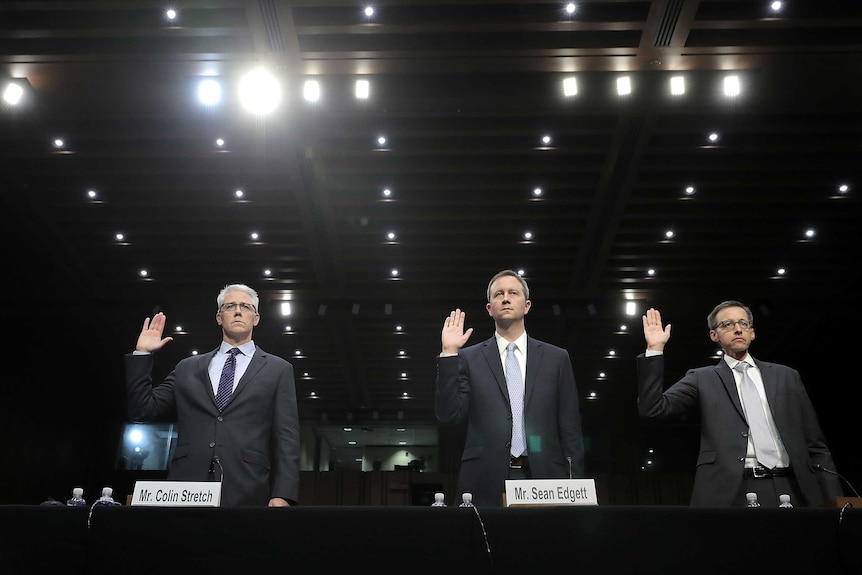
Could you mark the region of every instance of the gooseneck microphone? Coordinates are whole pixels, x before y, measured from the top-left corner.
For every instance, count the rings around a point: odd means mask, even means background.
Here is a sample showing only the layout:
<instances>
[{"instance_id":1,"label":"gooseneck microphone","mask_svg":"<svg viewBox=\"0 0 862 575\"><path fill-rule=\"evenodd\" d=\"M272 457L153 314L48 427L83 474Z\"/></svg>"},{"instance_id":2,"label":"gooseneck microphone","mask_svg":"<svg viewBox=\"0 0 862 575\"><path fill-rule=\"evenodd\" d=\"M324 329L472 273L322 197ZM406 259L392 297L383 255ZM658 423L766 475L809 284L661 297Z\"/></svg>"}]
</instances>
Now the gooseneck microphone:
<instances>
[{"instance_id":1,"label":"gooseneck microphone","mask_svg":"<svg viewBox=\"0 0 862 575\"><path fill-rule=\"evenodd\" d=\"M572 472L572 459L570 455L566 457L568 464L569 479L573 479Z\"/></svg>"},{"instance_id":2,"label":"gooseneck microphone","mask_svg":"<svg viewBox=\"0 0 862 575\"><path fill-rule=\"evenodd\" d=\"M820 472L823 472L834 475L841 479L850 489L857 498L860 497L859 493L847 479L836 471L824 467L819 463L813 465L813 469Z\"/></svg>"}]
</instances>

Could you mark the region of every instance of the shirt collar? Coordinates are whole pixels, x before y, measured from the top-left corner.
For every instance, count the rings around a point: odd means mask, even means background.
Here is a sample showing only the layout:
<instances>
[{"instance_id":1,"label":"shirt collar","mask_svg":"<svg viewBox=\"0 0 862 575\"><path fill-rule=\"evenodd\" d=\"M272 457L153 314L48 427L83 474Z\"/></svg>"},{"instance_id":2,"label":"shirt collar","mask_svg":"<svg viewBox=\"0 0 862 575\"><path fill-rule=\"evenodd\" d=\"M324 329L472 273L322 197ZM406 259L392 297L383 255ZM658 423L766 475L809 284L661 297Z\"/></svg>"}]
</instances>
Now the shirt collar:
<instances>
[{"instance_id":1,"label":"shirt collar","mask_svg":"<svg viewBox=\"0 0 862 575\"><path fill-rule=\"evenodd\" d=\"M243 355L250 357L252 356L256 348L253 340L252 340L239 346L233 346L223 341L221 342L218 354L227 354L228 351L234 347L238 347Z\"/></svg>"},{"instance_id":2,"label":"shirt collar","mask_svg":"<svg viewBox=\"0 0 862 575\"><path fill-rule=\"evenodd\" d=\"M527 335L525 330L514 342L518 349L522 354L526 355L526 349ZM494 335L497 343L499 353L502 355L506 353L506 349L509 342L495 331Z\"/></svg>"},{"instance_id":3,"label":"shirt collar","mask_svg":"<svg viewBox=\"0 0 862 575\"><path fill-rule=\"evenodd\" d=\"M724 354L723 358L726 363L731 369L735 368L738 363L744 362L748 363L752 367L756 367L756 363L751 355L747 353L743 360L737 360L731 356Z\"/></svg>"}]
</instances>

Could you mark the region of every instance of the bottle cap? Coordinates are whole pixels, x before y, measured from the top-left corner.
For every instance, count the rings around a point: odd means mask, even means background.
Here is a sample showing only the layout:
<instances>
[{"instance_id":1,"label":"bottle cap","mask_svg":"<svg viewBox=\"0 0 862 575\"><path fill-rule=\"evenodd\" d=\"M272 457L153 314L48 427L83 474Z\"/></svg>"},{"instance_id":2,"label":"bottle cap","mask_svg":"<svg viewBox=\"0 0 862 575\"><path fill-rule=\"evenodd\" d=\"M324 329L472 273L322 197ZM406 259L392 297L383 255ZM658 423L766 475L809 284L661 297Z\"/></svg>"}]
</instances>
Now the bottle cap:
<instances>
[{"instance_id":1,"label":"bottle cap","mask_svg":"<svg viewBox=\"0 0 862 575\"><path fill-rule=\"evenodd\" d=\"M435 496L435 501L442 502L444 499L444 494L441 492L436 492L434 498Z\"/></svg>"},{"instance_id":2,"label":"bottle cap","mask_svg":"<svg viewBox=\"0 0 862 575\"><path fill-rule=\"evenodd\" d=\"M73 496L77 498L81 498L83 494L83 489L80 487L74 487L72 491Z\"/></svg>"},{"instance_id":3,"label":"bottle cap","mask_svg":"<svg viewBox=\"0 0 862 575\"><path fill-rule=\"evenodd\" d=\"M779 501L782 503L789 503L791 498L789 494L781 494L779 497Z\"/></svg>"},{"instance_id":4,"label":"bottle cap","mask_svg":"<svg viewBox=\"0 0 862 575\"><path fill-rule=\"evenodd\" d=\"M105 497L111 497L112 495L112 488L110 487L104 487L102 490L102 496Z\"/></svg>"},{"instance_id":5,"label":"bottle cap","mask_svg":"<svg viewBox=\"0 0 862 575\"><path fill-rule=\"evenodd\" d=\"M466 492L462 495L463 502L467 503L471 503L472 501L472 493Z\"/></svg>"},{"instance_id":6,"label":"bottle cap","mask_svg":"<svg viewBox=\"0 0 862 575\"><path fill-rule=\"evenodd\" d=\"M753 500L757 500L757 494L754 492L748 492L750 493L746 493L746 500L750 500L749 501Z\"/></svg>"}]
</instances>

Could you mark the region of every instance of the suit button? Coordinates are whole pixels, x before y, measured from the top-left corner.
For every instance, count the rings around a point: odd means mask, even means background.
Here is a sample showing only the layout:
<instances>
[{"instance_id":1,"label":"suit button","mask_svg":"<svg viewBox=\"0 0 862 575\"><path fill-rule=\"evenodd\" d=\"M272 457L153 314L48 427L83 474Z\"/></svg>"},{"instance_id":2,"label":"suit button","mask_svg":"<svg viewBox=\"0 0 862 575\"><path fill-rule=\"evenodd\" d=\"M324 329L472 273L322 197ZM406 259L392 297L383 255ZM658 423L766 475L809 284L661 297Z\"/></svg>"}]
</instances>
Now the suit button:
<instances>
[{"instance_id":1,"label":"suit button","mask_svg":"<svg viewBox=\"0 0 862 575\"><path fill-rule=\"evenodd\" d=\"M220 423L221 422L223 421L223 417L222 416L218 416L217 419Z\"/></svg>"},{"instance_id":2,"label":"suit button","mask_svg":"<svg viewBox=\"0 0 862 575\"><path fill-rule=\"evenodd\" d=\"M511 446L511 441L509 442L507 442L505 446L507 447L505 448L510 448Z\"/></svg>"},{"instance_id":3,"label":"suit button","mask_svg":"<svg viewBox=\"0 0 862 575\"><path fill-rule=\"evenodd\" d=\"M737 457L738 461L743 462L745 461L745 458L743 457Z\"/></svg>"},{"instance_id":4,"label":"suit button","mask_svg":"<svg viewBox=\"0 0 862 575\"><path fill-rule=\"evenodd\" d=\"M215 442L211 442L209 445L210 449L211 448L215 447Z\"/></svg>"},{"instance_id":5,"label":"suit button","mask_svg":"<svg viewBox=\"0 0 862 575\"><path fill-rule=\"evenodd\" d=\"M748 437L748 433L747 431L743 431L741 434L742 436L747 438Z\"/></svg>"}]
</instances>

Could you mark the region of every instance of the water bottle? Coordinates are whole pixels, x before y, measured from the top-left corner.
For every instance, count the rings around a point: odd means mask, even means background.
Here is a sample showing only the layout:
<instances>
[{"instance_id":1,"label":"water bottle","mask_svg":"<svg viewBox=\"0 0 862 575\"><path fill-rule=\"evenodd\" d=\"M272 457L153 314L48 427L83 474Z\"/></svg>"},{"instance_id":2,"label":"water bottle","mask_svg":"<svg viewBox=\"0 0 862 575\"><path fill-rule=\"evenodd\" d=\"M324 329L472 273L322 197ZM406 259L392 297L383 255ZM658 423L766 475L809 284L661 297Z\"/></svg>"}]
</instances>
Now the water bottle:
<instances>
[{"instance_id":1,"label":"water bottle","mask_svg":"<svg viewBox=\"0 0 862 575\"><path fill-rule=\"evenodd\" d=\"M441 492L437 492L434 496L435 500L434 501L431 505L433 507L446 507L446 505L444 501L444 494Z\"/></svg>"},{"instance_id":2,"label":"water bottle","mask_svg":"<svg viewBox=\"0 0 862 575\"><path fill-rule=\"evenodd\" d=\"M459 507L474 507L474 505L472 501L472 494L468 492L464 492L462 496L462 501Z\"/></svg>"},{"instance_id":3,"label":"water bottle","mask_svg":"<svg viewBox=\"0 0 862 575\"><path fill-rule=\"evenodd\" d=\"M791 499L789 494L781 494L779 497L779 503L780 501L779 508L793 508L790 499Z\"/></svg>"},{"instance_id":4,"label":"water bottle","mask_svg":"<svg viewBox=\"0 0 862 575\"><path fill-rule=\"evenodd\" d=\"M752 492L748 492L750 493L746 493L746 507L751 508L755 508L760 507L760 503L758 501L757 494Z\"/></svg>"},{"instance_id":5,"label":"water bottle","mask_svg":"<svg viewBox=\"0 0 862 575\"><path fill-rule=\"evenodd\" d=\"M72 507L82 506L86 506L86 502L83 498L83 489L80 487L75 487L72 491L72 497L67 500L66 505Z\"/></svg>"},{"instance_id":6,"label":"water bottle","mask_svg":"<svg viewBox=\"0 0 862 575\"><path fill-rule=\"evenodd\" d=\"M95 505L104 505L109 506L120 505L120 503L114 500L112 496L112 487L104 487L102 491L102 496L96 501Z\"/></svg>"}]
</instances>

